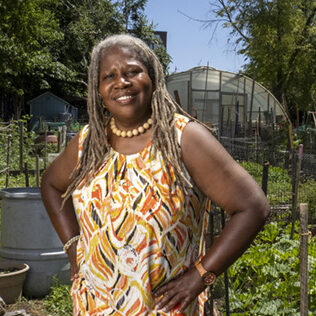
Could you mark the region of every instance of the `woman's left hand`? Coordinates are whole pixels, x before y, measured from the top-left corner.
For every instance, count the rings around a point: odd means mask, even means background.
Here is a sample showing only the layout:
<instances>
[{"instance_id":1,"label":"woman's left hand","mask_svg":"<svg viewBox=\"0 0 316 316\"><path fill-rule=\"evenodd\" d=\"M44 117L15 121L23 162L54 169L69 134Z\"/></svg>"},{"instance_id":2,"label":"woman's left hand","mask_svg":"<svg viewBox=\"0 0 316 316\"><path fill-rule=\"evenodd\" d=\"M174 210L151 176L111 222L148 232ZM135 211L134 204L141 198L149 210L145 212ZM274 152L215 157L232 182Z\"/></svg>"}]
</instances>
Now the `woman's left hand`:
<instances>
[{"instance_id":1,"label":"woman's left hand","mask_svg":"<svg viewBox=\"0 0 316 316\"><path fill-rule=\"evenodd\" d=\"M193 267L180 276L164 285L154 292L155 304L155 310L163 310L164 312L168 312L173 309L177 309L182 313L188 306L206 287L196 268Z\"/></svg>"}]
</instances>

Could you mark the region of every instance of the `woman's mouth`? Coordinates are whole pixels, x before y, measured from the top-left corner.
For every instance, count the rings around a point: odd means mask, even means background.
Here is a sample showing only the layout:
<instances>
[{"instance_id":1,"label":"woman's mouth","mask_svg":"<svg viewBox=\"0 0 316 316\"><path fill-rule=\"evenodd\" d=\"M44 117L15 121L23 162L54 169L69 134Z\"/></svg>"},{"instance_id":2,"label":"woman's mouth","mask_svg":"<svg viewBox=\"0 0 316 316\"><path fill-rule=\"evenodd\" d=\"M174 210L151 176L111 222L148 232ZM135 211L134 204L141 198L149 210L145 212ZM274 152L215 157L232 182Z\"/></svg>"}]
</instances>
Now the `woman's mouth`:
<instances>
[{"instance_id":1,"label":"woman's mouth","mask_svg":"<svg viewBox=\"0 0 316 316\"><path fill-rule=\"evenodd\" d=\"M117 98L116 101L120 101L119 102L123 101L127 101L132 99L134 97L130 95L125 95L127 96L122 96Z\"/></svg>"}]
</instances>

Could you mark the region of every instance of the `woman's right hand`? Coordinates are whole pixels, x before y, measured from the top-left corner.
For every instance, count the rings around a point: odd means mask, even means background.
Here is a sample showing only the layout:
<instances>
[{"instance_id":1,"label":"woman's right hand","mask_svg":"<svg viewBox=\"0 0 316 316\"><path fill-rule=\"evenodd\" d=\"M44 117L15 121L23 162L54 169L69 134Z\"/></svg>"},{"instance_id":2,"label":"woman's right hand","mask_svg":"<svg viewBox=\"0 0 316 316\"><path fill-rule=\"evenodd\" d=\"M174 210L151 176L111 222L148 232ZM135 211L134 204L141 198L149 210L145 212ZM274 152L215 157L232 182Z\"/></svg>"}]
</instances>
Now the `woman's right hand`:
<instances>
[{"instance_id":1,"label":"woman's right hand","mask_svg":"<svg viewBox=\"0 0 316 316\"><path fill-rule=\"evenodd\" d=\"M77 241L70 246L67 252L68 257L70 264L70 280L73 282L78 276L79 268L77 264Z\"/></svg>"}]
</instances>

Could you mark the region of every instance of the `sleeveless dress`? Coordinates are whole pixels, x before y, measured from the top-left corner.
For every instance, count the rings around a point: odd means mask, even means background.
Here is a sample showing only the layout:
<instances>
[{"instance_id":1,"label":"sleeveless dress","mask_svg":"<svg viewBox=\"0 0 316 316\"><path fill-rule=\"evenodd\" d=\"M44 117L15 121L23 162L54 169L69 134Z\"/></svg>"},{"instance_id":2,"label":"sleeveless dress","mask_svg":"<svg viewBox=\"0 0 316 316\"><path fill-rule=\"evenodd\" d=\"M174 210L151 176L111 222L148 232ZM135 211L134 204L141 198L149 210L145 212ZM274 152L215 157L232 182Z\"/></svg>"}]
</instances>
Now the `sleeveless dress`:
<instances>
[{"instance_id":1,"label":"sleeveless dress","mask_svg":"<svg viewBox=\"0 0 316 316\"><path fill-rule=\"evenodd\" d=\"M80 227L80 237L77 248L77 261L79 268L79 276L73 283L71 291L75 316L133 315L203 315L203 306L206 299L206 292L201 293L182 314L175 308L168 313L154 310L153 291L164 284L183 273L197 261L204 253L204 235L207 225L209 202L195 185L185 196L176 185L173 169L162 162L161 156L154 158L150 153L151 141L143 150L136 154L126 155L117 152L112 148L105 156L104 161L90 184L82 186L73 193L73 202ZM180 146L181 134L189 119L175 113L175 121ZM88 125L80 131L79 150L79 158L82 153L82 145L88 131ZM167 166L171 172L173 204L170 199ZM183 171L189 176L183 164Z\"/></svg>"}]
</instances>

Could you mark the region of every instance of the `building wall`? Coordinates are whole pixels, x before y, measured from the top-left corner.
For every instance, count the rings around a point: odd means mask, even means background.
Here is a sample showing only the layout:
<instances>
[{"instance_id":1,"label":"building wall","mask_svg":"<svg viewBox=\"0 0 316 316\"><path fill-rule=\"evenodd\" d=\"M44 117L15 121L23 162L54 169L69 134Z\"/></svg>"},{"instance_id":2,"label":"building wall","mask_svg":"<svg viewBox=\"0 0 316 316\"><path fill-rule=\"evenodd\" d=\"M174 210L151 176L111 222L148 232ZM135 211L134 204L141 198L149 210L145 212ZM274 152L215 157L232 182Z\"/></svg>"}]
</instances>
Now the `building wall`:
<instances>
[{"instance_id":1,"label":"building wall","mask_svg":"<svg viewBox=\"0 0 316 316\"><path fill-rule=\"evenodd\" d=\"M67 102L63 102L61 99L57 98L50 94L44 94L30 103L30 113L32 116L32 121L34 121L42 116L45 120L52 121L56 119L57 119L58 114L67 112L67 108L68 104Z\"/></svg>"}]
</instances>

